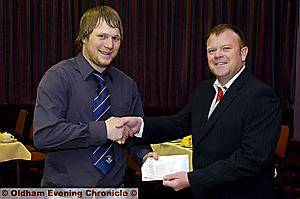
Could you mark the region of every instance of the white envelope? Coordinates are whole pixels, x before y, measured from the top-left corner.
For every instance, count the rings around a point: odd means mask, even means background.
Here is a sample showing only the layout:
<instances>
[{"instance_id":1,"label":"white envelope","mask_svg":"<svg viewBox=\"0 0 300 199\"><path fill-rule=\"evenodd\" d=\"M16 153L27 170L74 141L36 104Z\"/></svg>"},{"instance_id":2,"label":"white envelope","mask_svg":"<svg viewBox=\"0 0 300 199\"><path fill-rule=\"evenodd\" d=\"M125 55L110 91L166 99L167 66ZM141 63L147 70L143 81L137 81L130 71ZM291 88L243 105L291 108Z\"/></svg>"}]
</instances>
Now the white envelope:
<instances>
[{"instance_id":1,"label":"white envelope","mask_svg":"<svg viewBox=\"0 0 300 199\"><path fill-rule=\"evenodd\" d=\"M152 158L148 158L142 166L141 170L142 174L142 181L144 181L163 180L164 175L172 174L180 171L184 171L188 172L189 170L189 162L188 155L172 155L168 156L159 156L159 157L158 161Z\"/></svg>"}]
</instances>

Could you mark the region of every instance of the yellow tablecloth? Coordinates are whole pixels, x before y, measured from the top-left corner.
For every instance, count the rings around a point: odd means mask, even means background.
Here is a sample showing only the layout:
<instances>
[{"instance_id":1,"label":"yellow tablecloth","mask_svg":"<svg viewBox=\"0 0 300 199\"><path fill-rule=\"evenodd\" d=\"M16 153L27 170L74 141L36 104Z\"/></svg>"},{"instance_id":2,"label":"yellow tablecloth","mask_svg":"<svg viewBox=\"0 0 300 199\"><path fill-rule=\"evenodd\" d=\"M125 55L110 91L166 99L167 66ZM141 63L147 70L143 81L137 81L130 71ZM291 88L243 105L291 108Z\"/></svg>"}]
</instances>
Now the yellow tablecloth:
<instances>
[{"instance_id":1,"label":"yellow tablecloth","mask_svg":"<svg viewBox=\"0 0 300 199\"><path fill-rule=\"evenodd\" d=\"M21 142L14 142L10 143L0 143L0 162L19 159L27 160L31 160L31 154Z\"/></svg>"},{"instance_id":2,"label":"yellow tablecloth","mask_svg":"<svg viewBox=\"0 0 300 199\"><path fill-rule=\"evenodd\" d=\"M188 154L189 158L189 168L191 172L193 170L192 161L192 148L190 147L185 147L181 146L179 142L178 143L166 142L165 143L157 144L152 144L151 146L154 152L156 152L160 155L177 155Z\"/></svg>"}]
</instances>

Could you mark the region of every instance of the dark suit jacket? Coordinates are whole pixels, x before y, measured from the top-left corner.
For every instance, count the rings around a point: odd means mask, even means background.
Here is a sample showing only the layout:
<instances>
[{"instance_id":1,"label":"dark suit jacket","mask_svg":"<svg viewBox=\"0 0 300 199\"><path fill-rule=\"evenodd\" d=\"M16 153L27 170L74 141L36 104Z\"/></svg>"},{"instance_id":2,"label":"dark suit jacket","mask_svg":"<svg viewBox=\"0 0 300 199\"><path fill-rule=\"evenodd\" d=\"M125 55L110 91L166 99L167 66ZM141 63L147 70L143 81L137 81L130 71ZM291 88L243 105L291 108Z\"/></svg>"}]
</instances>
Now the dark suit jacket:
<instances>
[{"instance_id":1,"label":"dark suit jacket","mask_svg":"<svg viewBox=\"0 0 300 199\"><path fill-rule=\"evenodd\" d=\"M190 134L193 136L193 171L188 173L188 176L192 191L196 198L235 198L239 199L252 198L273 198L273 163L272 158L278 138L281 122L281 117L279 101L273 90L244 70L228 89L220 102L208 120L207 119L210 107L215 94L213 86L214 80L204 81L200 83L190 104L177 114L169 117L149 118L144 119L145 124L143 138L147 142L153 142L157 143L174 139Z\"/></svg>"}]
</instances>

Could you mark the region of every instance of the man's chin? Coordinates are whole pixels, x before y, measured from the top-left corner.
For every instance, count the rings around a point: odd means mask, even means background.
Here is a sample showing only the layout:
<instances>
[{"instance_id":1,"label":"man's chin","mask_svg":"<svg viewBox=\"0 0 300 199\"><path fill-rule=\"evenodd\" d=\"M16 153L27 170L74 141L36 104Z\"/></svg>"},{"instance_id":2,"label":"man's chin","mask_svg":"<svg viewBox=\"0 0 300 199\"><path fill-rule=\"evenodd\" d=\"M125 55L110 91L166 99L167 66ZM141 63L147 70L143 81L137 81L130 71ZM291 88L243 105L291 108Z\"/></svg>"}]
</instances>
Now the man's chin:
<instances>
[{"instance_id":1,"label":"man's chin","mask_svg":"<svg viewBox=\"0 0 300 199\"><path fill-rule=\"evenodd\" d=\"M220 77L228 75L229 71L225 68L221 68L223 69L220 68L219 69L215 69L213 72L214 75Z\"/></svg>"},{"instance_id":2,"label":"man's chin","mask_svg":"<svg viewBox=\"0 0 300 199\"><path fill-rule=\"evenodd\" d=\"M98 63L98 67L99 66L103 68L107 68L112 62L112 60L108 60L110 61L103 61Z\"/></svg>"}]
</instances>

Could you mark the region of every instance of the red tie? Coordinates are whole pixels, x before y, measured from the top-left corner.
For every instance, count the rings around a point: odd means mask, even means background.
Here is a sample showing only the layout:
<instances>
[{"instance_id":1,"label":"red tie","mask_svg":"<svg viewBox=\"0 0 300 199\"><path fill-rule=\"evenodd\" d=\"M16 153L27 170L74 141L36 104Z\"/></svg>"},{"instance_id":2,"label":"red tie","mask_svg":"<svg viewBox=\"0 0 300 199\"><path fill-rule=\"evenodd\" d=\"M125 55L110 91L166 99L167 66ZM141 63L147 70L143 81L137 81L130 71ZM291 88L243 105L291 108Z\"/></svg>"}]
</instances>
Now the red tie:
<instances>
[{"instance_id":1,"label":"red tie","mask_svg":"<svg viewBox=\"0 0 300 199\"><path fill-rule=\"evenodd\" d=\"M216 100L217 102L221 100L223 95L223 92L221 88L219 86L218 88L217 99Z\"/></svg>"}]
</instances>

